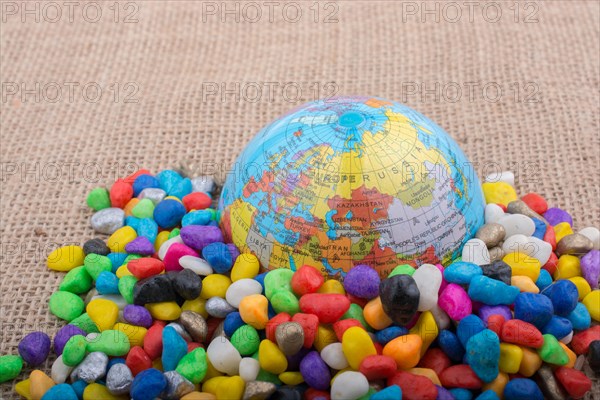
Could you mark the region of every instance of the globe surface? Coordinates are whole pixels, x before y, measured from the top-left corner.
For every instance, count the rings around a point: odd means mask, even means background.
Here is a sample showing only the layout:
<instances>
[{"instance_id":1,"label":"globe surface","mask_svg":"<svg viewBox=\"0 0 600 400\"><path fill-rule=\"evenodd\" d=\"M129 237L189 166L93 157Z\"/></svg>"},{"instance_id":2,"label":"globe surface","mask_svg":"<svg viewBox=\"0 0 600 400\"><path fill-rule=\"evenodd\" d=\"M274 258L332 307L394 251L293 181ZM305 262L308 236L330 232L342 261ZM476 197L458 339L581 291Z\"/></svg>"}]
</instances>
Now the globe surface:
<instances>
[{"instance_id":1,"label":"globe surface","mask_svg":"<svg viewBox=\"0 0 600 400\"><path fill-rule=\"evenodd\" d=\"M284 115L261 130L241 154L224 184L219 202L220 223L226 236L243 251L254 252L265 269L285 267L294 270L304 265L314 266L330 277L341 278L356 264L371 265L384 277L399 264L445 263L457 256L461 247L483 223L484 201L480 183L471 165L457 144L436 124L419 113L399 103L371 97L338 97L305 104Z\"/></svg>"}]
</instances>

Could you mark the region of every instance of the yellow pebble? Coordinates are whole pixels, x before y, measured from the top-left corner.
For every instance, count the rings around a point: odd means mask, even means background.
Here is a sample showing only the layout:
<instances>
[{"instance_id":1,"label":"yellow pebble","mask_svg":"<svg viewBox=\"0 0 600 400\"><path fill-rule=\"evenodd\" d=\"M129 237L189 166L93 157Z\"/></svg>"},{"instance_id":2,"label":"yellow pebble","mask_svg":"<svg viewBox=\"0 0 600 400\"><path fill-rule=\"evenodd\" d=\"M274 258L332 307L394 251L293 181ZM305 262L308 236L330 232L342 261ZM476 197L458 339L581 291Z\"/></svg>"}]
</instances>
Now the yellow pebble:
<instances>
[{"instance_id":1,"label":"yellow pebble","mask_svg":"<svg viewBox=\"0 0 600 400\"><path fill-rule=\"evenodd\" d=\"M187 300L183 303L182 307L182 311L187 311L187 310L195 312L203 316L205 319L208 318L208 314L206 311L205 305L207 300L200 297L197 298L192 300Z\"/></svg>"},{"instance_id":2,"label":"yellow pebble","mask_svg":"<svg viewBox=\"0 0 600 400\"><path fill-rule=\"evenodd\" d=\"M506 343L500 343L500 354L499 367L500 371L508 373L517 373L519 370L521 362L523 358L523 350L518 346L514 344Z\"/></svg>"},{"instance_id":3,"label":"yellow pebble","mask_svg":"<svg viewBox=\"0 0 600 400\"><path fill-rule=\"evenodd\" d=\"M231 272L231 280L234 282L238 280L247 278L250 279L254 278L258 273L260 268L260 264L257 257L253 254L249 253L243 253L236 259Z\"/></svg>"},{"instance_id":4,"label":"yellow pebble","mask_svg":"<svg viewBox=\"0 0 600 400\"><path fill-rule=\"evenodd\" d=\"M117 320L119 311L118 306L112 301L104 299L94 299L86 306L86 312L91 319L97 326L100 331L112 329Z\"/></svg>"},{"instance_id":5,"label":"yellow pebble","mask_svg":"<svg viewBox=\"0 0 600 400\"><path fill-rule=\"evenodd\" d=\"M134 240L137 236L136 231L132 227L128 226L123 226L113 233L107 240L107 245L113 253L125 253L125 246L130 242Z\"/></svg>"},{"instance_id":6,"label":"yellow pebble","mask_svg":"<svg viewBox=\"0 0 600 400\"><path fill-rule=\"evenodd\" d=\"M209 359L207 357L207 371L205 376L202 382L205 382L215 377L219 377L224 375L223 373L214 368Z\"/></svg>"},{"instance_id":7,"label":"yellow pebble","mask_svg":"<svg viewBox=\"0 0 600 400\"><path fill-rule=\"evenodd\" d=\"M575 364L577 357L577 356L568 346L561 342L559 342L559 344L565 351L569 359L568 363L564 365L564 367L569 368L573 368Z\"/></svg>"},{"instance_id":8,"label":"yellow pebble","mask_svg":"<svg viewBox=\"0 0 600 400\"><path fill-rule=\"evenodd\" d=\"M511 253L504 256L503 261L508 264L511 268L513 276L527 276L535 282L538 278L540 273L541 265L538 260L523 253L518 252L514 253Z\"/></svg>"},{"instance_id":9,"label":"yellow pebble","mask_svg":"<svg viewBox=\"0 0 600 400\"><path fill-rule=\"evenodd\" d=\"M386 314L383 309L380 297L376 297L368 302L365 306L363 310L363 315L368 325L377 330L381 330L391 325L393 321Z\"/></svg>"},{"instance_id":10,"label":"yellow pebble","mask_svg":"<svg viewBox=\"0 0 600 400\"><path fill-rule=\"evenodd\" d=\"M26 379L24 380L19 382L15 384L15 390L19 395L23 397L27 400L31 400L32 399L30 391L30 379Z\"/></svg>"},{"instance_id":11,"label":"yellow pebble","mask_svg":"<svg viewBox=\"0 0 600 400\"><path fill-rule=\"evenodd\" d=\"M152 368L154 368L160 371L163 371L163 369L161 357L157 357L156 359L152 361Z\"/></svg>"},{"instance_id":12,"label":"yellow pebble","mask_svg":"<svg viewBox=\"0 0 600 400\"><path fill-rule=\"evenodd\" d=\"M260 342L258 358L261 368L268 372L275 374L282 374L287 368L288 364L287 359L277 345L268 339L265 339Z\"/></svg>"},{"instance_id":13,"label":"yellow pebble","mask_svg":"<svg viewBox=\"0 0 600 400\"><path fill-rule=\"evenodd\" d=\"M159 232L156 238L154 245L155 250L158 251L162 245L162 244L168 240L170 232L168 231L162 231L160 232Z\"/></svg>"},{"instance_id":14,"label":"yellow pebble","mask_svg":"<svg viewBox=\"0 0 600 400\"><path fill-rule=\"evenodd\" d=\"M542 360L537 352L529 348L525 347L521 347L523 354L522 360L518 372L525 377L529 377L533 376L542 365Z\"/></svg>"},{"instance_id":15,"label":"yellow pebble","mask_svg":"<svg viewBox=\"0 0 600 400\"><path fill-rule=\"evenodd\" d=\"M570 235L574 233L571 226L566 222L562 222L554 226L555 236L556 243L557 243L564 237L568 235Z\"/></svg>"},{"instance_id":16,"label":"yellow pebble","mask_svg":"<svg viewBox=\"0 0 600 400\"><path fill-rule=\"evenodd\" d=\"M304 382L304 378L300 372L288 371L290 372L286 372L279 374L278 378L285 384L288 385L295 386L300 384Z\"/></svg>"},{"instance_id":17,"label":"yellow pebble","mask_svg":"<svg viewBox=\"0 0 600 400\"><path fill-rule=\"evenodd\" d=\"M539 288L535 284L530 277L521 275L522 276L511 276L511 285L519 288L520 292L539 293Z\"/></svg>"},{"instance_id":18,"label":"yellow pebble","mask_svg":"<svg viewBox=\"0 0 600 400\"><path fill-rule=\"evenodd\" d=\"M202 386L202 390L209 393L216 394L218 385L222 382L227 380L227 376L218 376L205 380Z\"/></svg>"},{"instance_id":19,"label":"yellow pebble","mask_svg":"<svg viewBox=\"0 0 600 400\"><path fill-rule=\"evenodd\" d=\"M509 203L518 199L517 193L513 187L509 184L505 182L499 181L501 182L487 182L482 184L482 188L484 195L486 203L494 203L501 204L505 206Z\"/></svg>"},{"instance_id":20,"label":"yellow pebble","mask_svg":"<svg viewBox=\"0 0 600 400\"><path fill-rule=\"evenodd\" d=\"M227 378L223 380L217 385L216 392L216 396L217 400L241 400L244 392L245 386L245 381L239 376L233 376Z\"/></svg>"},{"instance_id":21,"label":"yellow pebble","mask_svg":"<svg viewBox=\"0 0 600 400\"><path fill-rule=\"evenodd\" d=\"M574 283L577 288L579 297L579 301L581 301L591 292L591 288L589 284L584 278L580 276L576 276L568 279L569 280L573 283Z\"/></svg>"},{"instance_id":22,"label":"yellow pebble","mask_svg":"<svg viewBox=\"0 0 600 400\"><path fill-rule=\"evenodd\" d=\"M566 279L574 277L581 276L580 261L578 257L571 255L561 255L558 260L557 267L553 275L554 280L562 279Z\"/></svg>"},{"instance_id":23,"label":"yellow pebble","mask_svg":"<svg viewBox=\"0 0 600 400\"><path fill-rule=\"evenodd\" d=\"M127 203L123 209L124 213L125 211L125 216L131 216L133 208L139 203L140 199L134 197Z\"/></svg>"},{"instance_id":24,"label":"yellow pebble","mask_svg":"<svg viewBox=\"0 0 600 400\"><path fill-rule=\"evenodd\" d=\"M175 320L179 317L181 313L181 309L176 302L161 302L159 303L154 303L146 304L145 306L151 314L153 318L165 321L171 321Z\"/></svg>"},{"instance_id":25,"label":"yellow pebble","mask_svg":"<svg viewBox=\"0 0 600 400\"><path fill-rule=\"evenodd\" d=\"M181 203L181 201L178 197L172 196L167 196L163 199L165 200L169 199L179 201L177 202Z\"/></svg>"},{"instance_id":26,"label":"yellow pebble","mask_svg":"<svg viewBox=\"0 0 600 400\"><path fill-rule=\"evenodd\" d=\"M57 248L48 255L47 260L47 265L49 269L65 272L82 265L85 257L82 247L73 245L70 245Z\"/></svg>"},{"instance_id":27,"label":"yellow pebble","mask_svg":"<svg viewBox=\"0 0 600 400\"><path fill-rule=\"evenodd\" d=\"M85 387L83 394L83 400L115 400L128 399L128 396L125 395L119 396L111 394L105 386L101 384L96 383L92 383Z\"/></svg>"},{"instance_id":28,"label":"yellow pebble","mask_svg":"<svg viewBox=\"0 0 600 400\"><path fill-rule=\"evenodd\" d=\"M215 395L211 393L194 391L187 394L182 397L181 396L181 400L216 400L216 396Z\"/></svg>"},{"instance_id":29,"label":"yellow pebble","mask_svg":"<svg viewBox=\"0 0 600 400\"><path fill-rule=\"evenodd\" d=\"M219 274L210 274L205 277L202 282L202 288L200 296L205 299L208 299L212 297L218 297L225 298L227 290L232 282L227 276Z\"/></svg>"},{"instance_id":30,"label":"yellow pebble","mask_svg":"<svg viewBox=\"0 0 600 400\"><path fill-rule=\"evenodd\" d=\"M412 368L407 371L407 372L426 377L431 380L434 384L440 386L442 385L436 373L433 369L423 368Z\"/></svg>"},{"instance_id":31,"label":"yellow pebble","mask_svg":"<svg viewBox=\"0 0 600 400\"><path fill-rule=\"evenodd\" d=\"M322 286L318 289L317 293L327 293L340 294L344 295L346 294L345 290L342 285L338 280L334 279L329 279L324 282Z\"/></svg>"},{"instance_id":32,"label":"yellow pebble","mask_svg":"<svg viewBox=\"0 0 600 400\"><path fill-rule=\"evenodd\" d=\"M338 341L336 334L331 325L318 324L318 326L313 345L319 352L325 347L330 344L334 343Z\"/></svg>"},{"instance_id":33,"label":"yellow pebble","mask_svg":"<svg viewBox=\"0 0 600 400\"><path fill-rule=\"evenodd\" d=\"M29 387L32 400L40 400L47 391L54 386L55 386L55 382L48 376L40 370L33 370L29 377L30 385Z\"/></svg>"},{"instance_id":34,"label":"yellow pebble","mask_svg":"<svg viewBox=\"0 0 600 400\"><path fill-rule=\"evenodd\" d=\"M115 274L118 278L122 278L124 276L133 276L133 275L128 269L126 264L119 266Z\"/></svg>"},{"instance_id":35,"label":"yellow pebble","mask_svg":"<svg viewBox=\"0 0 600 400\"><path fill-rule=\"evenodd\" d=\"M486 383L485 382L482 388L482 391L491 390L495 392L500 399L504 398L503 397L503 391L509 380L508 374L500 371L498 375L492 382Z\"/></svg>"},{"instance_id":36,"label":"yellow pebble","mask_svg":"<svg viewBox=\"0 0 600 400\"><path fill-rule=\"evenodd\" d=\"M377 352L372 340L368 333L362 328L354 326L345 331L342 338L342 350L351 368L357 371L363 359L370 355L376 355Z\"/></svg>"},{"instance_id":37,"label":"yellow pebble","mask_svg":"<svg viewBox=\"0 0 600 400\"><path fill-rule=\"evenodd\" d=\"M587 309L593 319L600 322L600 289L592 290L588 295L586 295L582 302Z\"/></svg>"},{"instance_id":38,"label":"yellow pebble","mask_svg":"<svg viewBox=\"0 0 600 400\"><path fill-rule=\"evenodd\" d=\"M131 346L143 346L143 341L145 336L147 332L146 328L139 326L132 325L124 323L116 323L113 329L120 331L126 334L129 340Z\"/></svg>"},{"instance_id":39,"label":"yellow pebble","mask_svg":"<svg viewBox=\"0 0 600 400\"><path fill-rule=\"evenodd\" d=\"M412 334L415 334L421 337L422 341L422 345L420 354L421 358L433 341L437 338L439 331L435 320L432 313L429 311L424 311L420 316L413 328L411 328L409 332Z\"/></svg>"},{"instance_id":40,"label":"yellow pebble","mask_svg":"<svg viewBox=\"0 0 600 400\"><path fill-rule=\"evenodd\" d=\"M257 329L264 329L269 319L268 314L268 299L264 296L260 294L252 294L254 295L247 296L242 299L239 306L239 311L241 319L247 324Z\"/></svg>"}]
</instances>

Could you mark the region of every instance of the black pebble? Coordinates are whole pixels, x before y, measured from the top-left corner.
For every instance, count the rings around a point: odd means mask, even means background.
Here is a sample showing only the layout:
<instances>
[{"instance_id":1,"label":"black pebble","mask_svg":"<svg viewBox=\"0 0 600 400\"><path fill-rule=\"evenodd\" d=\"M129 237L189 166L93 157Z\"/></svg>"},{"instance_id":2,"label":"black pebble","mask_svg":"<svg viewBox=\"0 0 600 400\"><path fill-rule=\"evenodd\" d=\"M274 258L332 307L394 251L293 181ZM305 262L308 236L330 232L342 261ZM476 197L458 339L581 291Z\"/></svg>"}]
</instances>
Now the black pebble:
<instances>
[{"instance_id":1,"label":"black pebble","mask_svg":"<svg viewBox=\"0 0 600 400\"><path fill-rule=\"evenodd\" d=\"M164 275L157 275L138 281L135 286L133 296L135 305L143 305L150 303L174 301L177 299L177 295L172 286L171 280L168 276L163 274Z\"/></svg>"},{"instance_id":2,"label":"black pebble","mask_svg":"<svg viewBox=\"0 0 600 400\"><path fill-rule=\"evenodd\" d=\"M480 266L484 275L490 278L498 280L503 282L507 284L507 285L511 285L512 268L508 264L501 260L498 260L490 264Z\"/></svg>"},{"instance_id":3,"label":"black pebble","mask_svg":"<svg viewBox=\"0 0 600 400\"><path fill-rule=\"evenodd\" d=\"M410 322L417 311L419 301L420 297L420 293L415 281L410 275L402 274L390 277L381 281L379 289L380 296L383 308L386 314L397 324L403 326Z\"/></svg>"},{"instance_id":4,"label":"black pebble","mask_svg":"<svg viewBox=\"0 0 600 400\"><path fill-rule=\"evenodd\" d=\"M587 356L587 360L590 366L596 373L600 373L600 340L595 340L590 343L588 352Z\"/></svg>"},{"instance_id":5,"label":"black pebble","mask_svg":"<svg viewBox=\"0 0 600 400\"><path fill-rule=\"evenodd\" d=\"M189 269L185 269L174 274L169 274L174 290L182 297L187 300L193 300L199 296L202 288L202 281L199 275Z\"/></svg>"},{"instance_id":6,"label":"black pebble","mask_svg":"<svg viewBox=\"0 0 600 400\"><path fill-rule=\"evenodd\" d=\"M87 241L84 243L83 248L85 255L92 254L96 254L104 256L107 256L111 251L103 240L99 238L95 238Z\"/></svg>"},{"instance_id":7,"label":"black pebble","mask_svg":"<svg viewBox=\"0 0 600 400\"><path fill-rule=\"evenodd\" d=\"M267 400L302 400L302 392L296 388L288 387L283 386L277 389Z\"/></svg>"}]
</instances>

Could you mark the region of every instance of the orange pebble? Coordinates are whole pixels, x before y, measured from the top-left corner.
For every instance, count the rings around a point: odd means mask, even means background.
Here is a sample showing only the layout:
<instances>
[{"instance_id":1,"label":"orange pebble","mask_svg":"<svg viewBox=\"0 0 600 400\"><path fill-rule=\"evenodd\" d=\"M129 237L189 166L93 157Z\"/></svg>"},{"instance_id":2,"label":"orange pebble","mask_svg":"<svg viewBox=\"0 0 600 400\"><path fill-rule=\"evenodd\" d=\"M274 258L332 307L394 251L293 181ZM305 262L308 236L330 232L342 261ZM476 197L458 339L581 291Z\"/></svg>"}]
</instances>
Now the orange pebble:
<instances>
[{"instance_id":1,"label":"orange pebble","mask_svg":"<svg viewBox=\"0 0 600 400\"><path fill-rule=\"evenodd\" d=\"M411 368L408 372L418 375L424 376L431 380L434 384L440 386L442 385L437 374L433 369L423 368Z\"/></svg>"},{"instance_id":2,"label":"orange pebble","mask_svg":"<svg viewBox=\"0 0 600 400\"><path fill-rule=\"evenodd\" d=\"M499 372L498 376L493 381L488 383L484 383L483 388L482 386L482 391L491 390L497 394L499 398L503 399L503 391L509 380L509 375L503 372Z\"/></svg>"},{"instance_id":3,"label":"orange pebble","mask_svg":"<svg viewBox=\"0 0 600 400\"><path fill-rule=\"evenodd\" d=\"M518 373L526 377L530 377L534 375L536 371L540 368L542 364L542 360L538 353L530 348L526 347L521 347L523 354L522 360L519 369Z\"/></svg>"},{"instance_id":4,"label":"orange pebble","mask_svg":"<svg viewBox=\"0 0 600 400\"><path fill-rule=\"evenodd\" d=\"M239 308L240 316L245 323L257 329L265 329L268 319L268 299L264 296L260 294L254 294L243 298L240 303Z\"/></svg>"},{"instance_id":5,"label":"orange pebble","mask_svg":"<svg viewBox=\"0 0 600 400\"><path fill-rule=\"evenodd\" d=\"M415 367L418 363L420 359L420 354L422 345L422 341L421 337L415 334L408 334L395 338L384 346L383 355L392 357L396 362L398 368L406 370Z\"/></svg>"},{"instance_id":6,"label":"orange pebble","mask_svg":"<svg viewBox=\"0 0 600 400\"><path fill-rule=\"evenodd\" d=\"M575 364L577 356L568 346L561 342L559 342L559 343L566 353L568 355L569 361L564 367L569 368L573 368Z\"/></svg>"},{"instance_id":7,"label":"orange pebble","mask_svg":"<svg viewBox=\"0 0 600 400\"><path fill-rule=\"evenodd\" d=\"M132 198L132 199L128 201L123 210L124 210L126 216L131 216L133 208L138 204L140 200L137 198Z\"/></svg>"},{"instance_id":8,"label":"orange pebble","mask_svg":"<svg viewBox=\"0 0 600 400\"><path fill-rule=\"evenodd\" d=\"M30 384L30 392L32 400L40 400L47 391L55 385L55 382L48 376L40 370L33 370L29 376Z\"/></svg>"},{"instance_id":9,"label":"orange pebble","mask_svg":"<svg viewBox=\"0 0 600 400\"><path fill-rule=\"evenodd\" d=\"M391 325L393 321L386 314L383 309L380 297L377 297L368 302L365 306L363 310L363 315L367 323L372 327L377 330L381 330Z\"/></svg>"}]
</instances>

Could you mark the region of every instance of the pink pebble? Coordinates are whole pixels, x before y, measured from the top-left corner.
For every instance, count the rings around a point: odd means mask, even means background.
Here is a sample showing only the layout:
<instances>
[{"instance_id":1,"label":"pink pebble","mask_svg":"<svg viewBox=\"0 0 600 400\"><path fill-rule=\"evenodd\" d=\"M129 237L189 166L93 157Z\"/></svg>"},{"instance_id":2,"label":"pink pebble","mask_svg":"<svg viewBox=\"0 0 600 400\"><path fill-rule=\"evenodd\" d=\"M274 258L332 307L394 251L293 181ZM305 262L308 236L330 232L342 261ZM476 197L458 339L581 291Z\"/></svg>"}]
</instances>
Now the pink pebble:
<instances>
[{"instance_id":1,"label":"pink pebble","mask_svg":"<svg viewBox=\"0 0 600 400\"><path fill-rule=\"evenodd\" d=\"M466 291L460 286L453 283L449 283L439 297L438 304L442 310L446 312L451 319L458 321L471 314L472 312L472 303Z\"/></svg>"},{"instance_id":2,"label":"pink pebble","mask_svg":"<svg viewBox=\"0 0 600 400\"><path fill-rule=\"evenodd\" d=\"M199 257L198 253L191 248L181 243L173 243L168 249L163 261L166 271L180 271L184 269L179 263L179 259L184 256L190 256Z\"/></svg>"},{"instance_id":3,"label":"pink pebble","mask_svg":"<svg viewBox=\"0 0 600 400\"><path fill-rule=\"evenodd\" d=\"M440 264L436 264L436 266L440 271L442 274L442 282L440 287L438 291L438 295L441 294L448 284L448 283L443 277L444 271L444 267Z\"/></svg>"}]
</instances>

